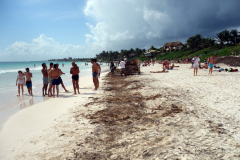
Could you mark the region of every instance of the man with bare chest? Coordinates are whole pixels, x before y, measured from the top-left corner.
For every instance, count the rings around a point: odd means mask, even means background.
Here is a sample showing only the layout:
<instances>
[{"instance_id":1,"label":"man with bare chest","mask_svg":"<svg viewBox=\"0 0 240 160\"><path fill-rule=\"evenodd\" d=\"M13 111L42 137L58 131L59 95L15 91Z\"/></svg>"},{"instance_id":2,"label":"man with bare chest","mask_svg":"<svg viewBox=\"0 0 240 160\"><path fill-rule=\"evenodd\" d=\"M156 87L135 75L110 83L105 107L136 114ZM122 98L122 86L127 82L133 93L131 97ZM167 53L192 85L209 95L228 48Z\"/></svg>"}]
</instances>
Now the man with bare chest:
<instances>
[{"instance_id":1,"label":"man with bare chest","mask_svg":"<svg viewBox=\"0 0 240 160\"><path fill-rule=\"evenodd\" d=\"M30 68L26 68L25 77L26 75L26 84L28 91L29 95L33 96L31 95L33 95L32 92L32 84L31 77L32 79L32 74L29 69Z\"/></svg>"},{"instance_id":2,"label":"man with bare chest","mask_svg":"<svg viewBox=\"0 0 240 160\"><path fill-rule=\"evenodd\" d=\"M43 75L43 83L42 94L43 96L47 95L48 80L48 72L47 67L45 63L42 63L42 67L43 67L41 71Z\"/></svg>"},{"instance_id":3,"label":"man with bare chest","mask_svg":"<svg viewBox=\"0 0 240 160\"><path fill-rule=\"evenodd\" d=\"M68 92L68 91L65 87L61 77L60 75L59 77L58 81L59 79L59 84L61 84L62 88L66 91L64 92ZM63 73L65 76L65 72L64 74L61 69L59 68L59 64L57 64L58 67L57 67L59 71L61 74L62 75Z\"/></svg>"},{"instance_id":4,"label":"man with bare chest","mask_svg":"<svg viewBox=\"0 0 240 160\"><path fill-rule=\"evenodd\" d=\"M209 66L209 76L211 74L212 76L213 65L214 67L215 61L212 54L211 55L207 62L208 62Z\"/></svg>"},{"instance_id":5,"label":"man with bare chest","mask_svg":"<svg viewBox=\"0 0 240 160\"><path fill-rule=\"evenodd\" d=\"M77 95L76 90L78 90L78 95L79 93L80 95L79 88L79 72L80 74L79 67L74 63L76 62L72 62L72 66L70 70L70 74L72 74L72 82L74 91L74 95L76 95L76 93Z\"/></svg>"},{"instance_id":6,"label":"man with bare chest","mask_svg":"<svg viewBox=\"0 0 240 160\"><path fill-rule=\"evenodd\" d=\"M58 79L61 74L58 69L57 66L57 64L54 64L53 69L49 71L49 75L52 79L52 83L53 91L52 97L55 98L55 90L56 88L57 96L58 98L59 90L59 80Z\"/></svg>"},{"instance_id":7,"label":"man with bare chest","mask_svg":"<svg viewBox=\"0 0 240 160\"><path fill-rule=\"evenodd\" d=\"M99 84L98 78L98 74L99 68L97 64L96 63L95 59L91 59L92 67L92 71L93 81L95 88L92 90L97 90L99 86L98 84Z\"/></svg>"},{"instance_id":8,"label":"man with bare chest","mask_svg":"<svg viewBox=\"0 0 240 160\"><path fill-rule=\"evenodd\" d=\"M48 81L49 85L48 92L48 97L51 97L52 95L52 78L50 74L48 73L52 70L53 66L53 63L51 62L48 69L47 68L48 76Z\"/></svg>"}]
</instances>

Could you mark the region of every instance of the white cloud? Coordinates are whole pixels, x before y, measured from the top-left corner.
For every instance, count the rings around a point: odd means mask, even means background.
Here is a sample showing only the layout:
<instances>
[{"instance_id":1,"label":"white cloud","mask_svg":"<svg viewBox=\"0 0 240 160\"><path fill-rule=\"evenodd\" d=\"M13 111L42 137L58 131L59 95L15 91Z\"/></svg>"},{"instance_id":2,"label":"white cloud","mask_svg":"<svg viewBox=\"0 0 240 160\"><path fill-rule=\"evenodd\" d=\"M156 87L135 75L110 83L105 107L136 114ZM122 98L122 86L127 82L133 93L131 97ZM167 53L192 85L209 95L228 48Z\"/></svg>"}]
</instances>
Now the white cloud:
<instances>
[{"instance_id":1,"label":"white cloud","mask_svg":"<svg viewBox=\"0 0 240 160\"><path fill-rule=\"evenodd\" d=\"M177 40L178 35L183 43L189 37L199 33L204 36L213 37L218 32L228 28L239 28L240 24L240 15L237 7L240 5L240 0L232 0L231 2L220 0L204 0L198 1L188 0L174 1L166 0L87 0L83 12L87 21L86 26L92 33L85 34L85 44L80 45L60 44L53 39L42 35L31 42L33 43L17 42L6 48L3 52L6 56L12 54L17 55L40 55L57 56L57 58L70 56L81 57L92 57L104 50L117 50L135 48L147 48L153 45L156 47L161 47L164 43ZM59 13L61 18L70 17L78 17L78 11L74 11L66 14L64 12ZM54 17L59 14L54 12L48 12L50 13L39 15L42 16L50 16Z\"/></svg>"},{"instance_id":2,"label":"white cloud","mask_svg":"<svg viewBox=\"0 0 240 160\"><path fill-rule=\"evenodd\" d=\"M47 58L43 56L45 56L59 58L65 56L73 56L78 57L82 56L79 54L82 53L84 49L85 48L81 45L63 44L57 43L54 39L46 37L44 34L42 34L37 38L32 40L32 43L20 42L16 42L9 46L3 51L2 55L8 56L6 55L18 56L22 56L20 55L27 56L31 56L42 57Z\"/></svg>"}]
</instances>

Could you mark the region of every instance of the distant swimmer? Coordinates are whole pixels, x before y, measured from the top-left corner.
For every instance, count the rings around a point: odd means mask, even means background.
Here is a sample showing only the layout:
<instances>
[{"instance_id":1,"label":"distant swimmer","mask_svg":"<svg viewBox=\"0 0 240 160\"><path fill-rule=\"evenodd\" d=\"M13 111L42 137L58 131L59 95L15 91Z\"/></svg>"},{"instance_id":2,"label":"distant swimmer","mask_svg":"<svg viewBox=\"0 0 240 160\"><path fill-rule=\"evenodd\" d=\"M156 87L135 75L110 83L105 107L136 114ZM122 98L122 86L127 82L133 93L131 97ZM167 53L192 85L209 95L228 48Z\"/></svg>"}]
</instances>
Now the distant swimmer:
<instances>
[{"instance_id":1,"label":"distant swimmer","mask_svg":"<svg viewBox=\"0 0 240 160\"><path fill-rule=\"evenodd\" d=\"M80 74L79 67L74 63L76 62L72 62L72 66L70 70L70 74L72 74L72 82L74 91L74 95L76 95L77 93L76 92L76 88L78 90L78 95L79 93L80 95L79 88L79 72Z\"/></svg>"},{"instance_id":2,"label":"distant swimmer","mask_svg":"<svg viewBox=\"0 0 240 160\"><path fill-rule=\"evenodd\" d=\"M29 95L33 96L31 95L33 95L32 92L32 84L31 77L32 79L32 74L29 69L30 68L26 68L25 77L26 75L26 84L28 91Z\"/></svg>"},{"instance_id":3,"label":"distant swimmer","mask_svg":"<svg viewBox=\"0 0 240 160\"><path fill-rule=\"evenodd\" d=\"M19 70L18 72L19 76L18 74L16 81L16 86L18 86L18 95L16 96L20 96L20 86L22 90L22 96L24 93L24 91L23 87L25 83L25 77L22 72L22 71Z\"/></svg>"},{"instance_id":4,"label":"distant swimmer","mask_svg":"<svg viewBox=\"0 0 240 160\"><path fill-rule=\"evenodd\" d=\"M42 67L43 67L41 71L43 75L43 83L42 94L43 96L47 95L48 80L48 78L47 65L44 63L42 63Z\"/></svg>"},{"instance_id":5,"label":"distant swimmer","mask_svg":"<svg viewBox=\"0 0 240 160\"><path fill-rule=\"evenodd\" d=\"M61 74L58 69L57 66L57 64L54 64L54 68L51 70L50 70L49 74L51 78L52 76L52 80L53 94L53 98L55 98L55 90L56 88L57 96L58 98L59 88L59 80L58 79Z\"/></svg>"},{"instance_id":6,"label":"distant swimmer","mask_svg":"<svg viewBox=\"0 0 240 160\"><path fill-rule=\"evenodd\" d=\"M64 90L66 91L64 92L68 92L68 91L65 87L61 78L61 76L59 76L59 82ZM61 69L58 68L59 66L57 63L57 67L62 76L63 73L64 75L66 74L62 72Z\"/></svg>"},{"instance_id":7,"label":"distant swimmer","mask_svg":"<svg viewBox=\"0 0 240 160\"><path fill-rule=\"evenodd\" d=\"M47 68L48 76L48 81L49 85L48 92L48 97L51 97L52 95L52 78L49 74L49 73L52 69L53 67L53 63L50 63L48 70Z\"/></svg>"},{"instance_id":8,"label":"distant swimmer","mask_svg":"<svg viewBox=\"0 0 240 160\"><path fill-rule=\"evenodd\" d=\"M64 64L62 64L62 67L64 67Z\"/></svg>"}]
</instances>

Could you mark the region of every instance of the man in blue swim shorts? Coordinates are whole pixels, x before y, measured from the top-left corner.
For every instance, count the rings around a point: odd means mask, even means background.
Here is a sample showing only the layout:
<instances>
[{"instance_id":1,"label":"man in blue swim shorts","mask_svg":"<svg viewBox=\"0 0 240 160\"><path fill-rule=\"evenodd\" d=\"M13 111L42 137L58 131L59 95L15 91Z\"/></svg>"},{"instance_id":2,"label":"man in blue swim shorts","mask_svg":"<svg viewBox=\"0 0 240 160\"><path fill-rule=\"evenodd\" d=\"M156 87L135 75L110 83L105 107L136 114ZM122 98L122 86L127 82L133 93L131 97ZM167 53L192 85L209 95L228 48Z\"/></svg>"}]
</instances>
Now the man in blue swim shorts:
<instances>
[{"instance_id":1,"label":"man in blue swim shorts","mask_svg":"<svg viewBox=\"0 0 240 160\"><path fill-rule=\"evenodd\" d=\"M208 62L207 60L209 67L209 76L211 74L212 76L213 65L214 67L215 61L213 57L213 55L212 53L209 59L208 57Z\"/></svg>"},{"instance_id":2,"label":"man in blue swim shorts","mask_svg":"<svg viewBox=\"0 0 240 160\"><path fill-rule=\"evenodd\" d=\"M55 90L56 88L57 96L58 98L59 90L59 80L58 79L61 74L58 69L57 66L57 64L54 64L54 67L51 71L50 69L49 76L52 77L52 82L53 92L52 97L55 98Z\"/></svg>"},{"instance_id":3,"label":"man in blue swim shorts","mask_svg":"<svg viewBox=\"0 0 240 160\"><path fill-rule=\"evenodd\" d=\"M96 60L95 59L91 59L92 67L92 72L94 87L96 87L92 90L97 90L99 86L98 75L98 69L99 69L96 63Z\"/></svg>"},{"instance_id":4,"label":"man in blue swim shorts","mask_svg":"<svg viewBox=\"0 0 240 160\"><path fill-rule=\"evenodd\" d=\"M32 79L32 74L29 69L30 68L26 68L26 72L24 73L26 77L26 84L28 91L29 95L32 95L32 84L31 77Z\"/></svg>"}]
</instances>

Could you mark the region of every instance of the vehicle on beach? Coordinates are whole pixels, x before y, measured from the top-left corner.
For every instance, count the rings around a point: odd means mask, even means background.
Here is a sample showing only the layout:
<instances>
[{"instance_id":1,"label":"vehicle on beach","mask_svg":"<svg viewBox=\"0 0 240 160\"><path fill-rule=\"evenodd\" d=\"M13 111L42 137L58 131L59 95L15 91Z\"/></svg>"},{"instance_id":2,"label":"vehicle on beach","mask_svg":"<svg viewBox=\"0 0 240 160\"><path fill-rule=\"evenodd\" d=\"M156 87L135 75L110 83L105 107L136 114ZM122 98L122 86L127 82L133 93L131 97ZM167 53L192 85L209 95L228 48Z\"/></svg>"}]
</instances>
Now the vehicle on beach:
<instances>
[{"instance_id":1,"label":"vehicle on beach","mask_svg":"<svg viewBox=\"0 0 240 160\"><path fill-rule=\"evenodd\" d=\"M140 74L140 67L139 60L135 59L131 61L127 61L125 67L127 76L128 75L136 73Z\"/></svg>"}]
</instances>

